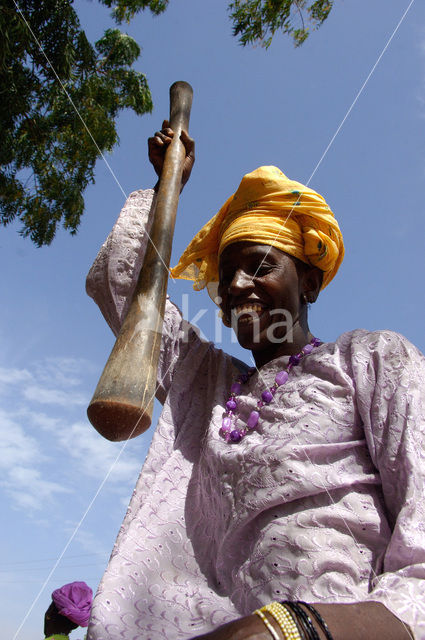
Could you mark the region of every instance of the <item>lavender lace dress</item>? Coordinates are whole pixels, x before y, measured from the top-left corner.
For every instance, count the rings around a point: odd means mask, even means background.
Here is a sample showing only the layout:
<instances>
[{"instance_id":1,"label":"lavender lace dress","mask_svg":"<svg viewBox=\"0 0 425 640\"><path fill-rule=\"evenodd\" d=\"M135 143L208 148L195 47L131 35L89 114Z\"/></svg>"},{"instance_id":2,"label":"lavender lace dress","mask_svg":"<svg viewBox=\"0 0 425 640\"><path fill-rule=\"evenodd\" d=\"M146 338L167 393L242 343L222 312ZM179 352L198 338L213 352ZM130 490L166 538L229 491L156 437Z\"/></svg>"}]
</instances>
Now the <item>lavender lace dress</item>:
<instances>
[{"instance_id":1,"label":"lavender lace dress","mask_svg":"<svg viewBox=\"0 0 425 640\"><path fill-rule=\"evenodd\" d=\"M158 396L164 406L153 440L93 605L88 640L182 640L204 633L271 600L298 599L314 602L380 601L414 630L416 640L425 640L425 411L425 364L423 356L404 337L388 331L372 332L357 330L342 335L335 342L321 345L292 370L288 384L276 393L275 402L263 408L258 428L237 445L226 444L218 435L227 394L237 372L232 358L199 338L174 305L167 301L161 358L158 373ZM142 259L150 223L153 192L149 190L132 193L90 272L87 287L113 330L117 332ZM264 387L287 363L285 356L269 363L244 386L240 414L247 417Z\"/></svg>"}]
</instances>

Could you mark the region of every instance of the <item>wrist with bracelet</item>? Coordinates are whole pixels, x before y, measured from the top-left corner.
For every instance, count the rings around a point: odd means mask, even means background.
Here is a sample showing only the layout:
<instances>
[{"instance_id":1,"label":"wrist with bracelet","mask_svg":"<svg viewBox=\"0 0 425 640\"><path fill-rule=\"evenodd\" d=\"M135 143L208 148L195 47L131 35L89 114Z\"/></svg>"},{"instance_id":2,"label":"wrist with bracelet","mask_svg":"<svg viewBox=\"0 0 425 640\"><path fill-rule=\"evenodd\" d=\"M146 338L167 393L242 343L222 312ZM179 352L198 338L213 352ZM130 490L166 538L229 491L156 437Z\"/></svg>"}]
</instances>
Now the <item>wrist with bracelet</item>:
<instances>
[{"instance_id":1,"label":"wrist with bracelet","mask_svg":"<svg viewBox=\"0 0 425 640\"><path fill-rule=\"evenodd\" d=\"M269 618L265 614L269 614L275 621L279 627L283 635L284 640L321 640L318 632L311 618L303 607L305 607L312 615L324 634L327 640L333 640L332 636L326 623L316 609L310 604L300 601L295 602L289 601L272 602L254 611L254 614L258 615L274 640L281 640Z\"/></svg>"}]
</instances>

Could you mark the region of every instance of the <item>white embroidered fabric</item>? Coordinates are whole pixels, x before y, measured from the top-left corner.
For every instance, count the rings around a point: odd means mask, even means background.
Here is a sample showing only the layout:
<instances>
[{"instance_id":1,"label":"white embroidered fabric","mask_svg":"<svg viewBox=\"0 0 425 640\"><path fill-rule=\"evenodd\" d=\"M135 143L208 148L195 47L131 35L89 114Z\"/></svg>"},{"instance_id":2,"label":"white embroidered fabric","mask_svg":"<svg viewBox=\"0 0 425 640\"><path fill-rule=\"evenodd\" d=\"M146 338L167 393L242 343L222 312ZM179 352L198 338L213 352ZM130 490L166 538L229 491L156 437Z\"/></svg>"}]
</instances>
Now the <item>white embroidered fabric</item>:
<instances>
[{"instance_id":1,"label":"white embroidered fabric","mask_svg":"<svg viewBox=\"0 0 425 640\"><path fill-rule=\"evenodd\" d=\"M236 445L226 444L219 434L224 405L237 372L231 357L200 339L173 304L167 301L157 392L164 405L153 440L93 606L87 640L183 640L205 633L272 600L292 599L326 603L378 600L414 630L416 640L425 640L425 417L424 408L425 359L404 337L389 331L371 332L359 329L342 335L335 342L321 345L292 369L288 383L277 392L272 403L262 408L258 428ZM133 192L89 273L87 288L114 331L118 331L127 299L139 270L150 224L153 191ZM246 419L264 388L274 383L274 375L288 364L286 356L267 364L245 384L239 400L241 417Z\"/></svg>"}]
</instances>

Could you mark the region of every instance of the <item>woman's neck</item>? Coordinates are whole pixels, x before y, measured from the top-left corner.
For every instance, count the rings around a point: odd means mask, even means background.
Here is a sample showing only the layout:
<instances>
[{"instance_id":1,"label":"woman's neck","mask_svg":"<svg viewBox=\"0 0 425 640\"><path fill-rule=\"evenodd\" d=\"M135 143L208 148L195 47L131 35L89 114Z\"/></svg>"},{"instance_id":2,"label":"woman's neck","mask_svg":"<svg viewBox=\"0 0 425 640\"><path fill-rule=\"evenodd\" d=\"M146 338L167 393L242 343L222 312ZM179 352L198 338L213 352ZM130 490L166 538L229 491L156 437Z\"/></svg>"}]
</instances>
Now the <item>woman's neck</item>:
<instances>
[{"instance_id":1,"label":"woman's neck","mask_svg":"<svg viewBox=\"0 0 425 640\"><path fill-rule=\"evenodd\" d=\"M310 331L308 326L302 327L299 324L294 330L290 340L286 340L277 344L270 343L269 347L262 348L261 350L255 351L253 349L252 354L254 359L255 365L258 369L271 361L284 356L288 356L297 354L302 350L304 346L312 340L314 336Z\"/></svg>"}]
</instances>

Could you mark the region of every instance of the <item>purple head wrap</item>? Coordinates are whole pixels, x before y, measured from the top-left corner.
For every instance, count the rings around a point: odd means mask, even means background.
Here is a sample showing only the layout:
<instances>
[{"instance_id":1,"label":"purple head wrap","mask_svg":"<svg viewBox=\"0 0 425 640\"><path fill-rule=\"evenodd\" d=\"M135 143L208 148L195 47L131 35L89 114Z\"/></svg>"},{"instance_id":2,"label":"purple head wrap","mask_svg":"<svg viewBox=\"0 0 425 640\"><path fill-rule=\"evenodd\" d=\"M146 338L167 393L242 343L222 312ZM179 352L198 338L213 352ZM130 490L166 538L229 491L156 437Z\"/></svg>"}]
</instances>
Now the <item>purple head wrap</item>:
<instances>
[{"instance_id":1,"label":"purple head wrap","mask_svg":"<svg viewBox=\"0 0 425 640\"><path fill-rule=\"evenodd\" d=\"M52 594L52 599L60 614L66 617L73 622L84 627L88 626L93 596L92 589L84 582L76 581L62 586L61 588L55 590Z\"/></svg>"}]
</instances>

